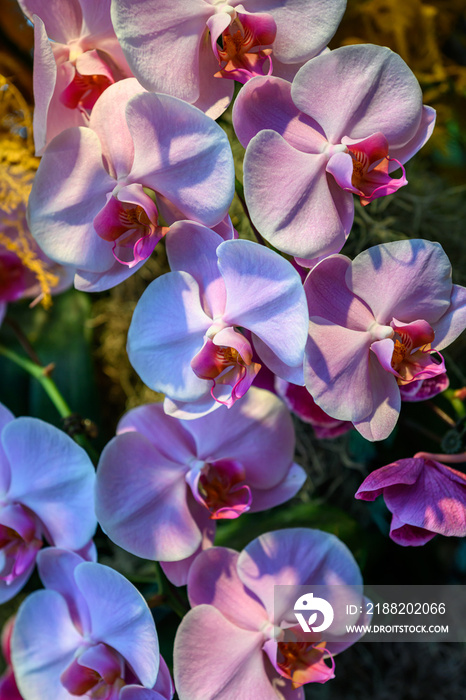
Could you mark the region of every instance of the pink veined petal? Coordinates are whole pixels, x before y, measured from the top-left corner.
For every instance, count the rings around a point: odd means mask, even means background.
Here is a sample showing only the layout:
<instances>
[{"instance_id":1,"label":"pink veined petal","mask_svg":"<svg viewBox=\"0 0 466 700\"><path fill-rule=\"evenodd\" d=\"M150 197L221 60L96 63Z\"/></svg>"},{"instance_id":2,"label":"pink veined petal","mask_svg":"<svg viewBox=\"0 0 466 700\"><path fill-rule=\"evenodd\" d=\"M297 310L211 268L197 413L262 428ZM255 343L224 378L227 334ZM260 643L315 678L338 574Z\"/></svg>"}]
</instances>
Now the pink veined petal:
<instances>
[{"instance_id":1,"label":"pink veined petal","mask_svg":"<svg viewBox=\"0 0 466 700\"><path fill-rule=\"evenodd\" d=\"M183 272L170 272L152 282L141 297L134 312L128 335L128 353L131 363L146 384L152 388L167 394L171 399L183 401L193 401L204 395L206 388L205 380L199 379L191 369L190 362L203 345L203 337L213 321L204 312L200 303L198 284L190 274Z\"/></svg>"},{"instance_id":2,"label":"pink veined petal","mask_svg":"<svg viewBox=\"0 0 466 700\"><path fill-rule=\"evenodd\" d=\"M414 484L407 486L395 484L384 488L384 497L387 507L401 521L409 525L447 536L465 537L466 531L466 475L433 460L421 460L422 467L417 469L417 478ZM419 460L400 460L400 462L410 462Z\"/></svg>"},{"instance_id":3,"label":"pink veined petal","mask_svg":"<svg viewBox=\"0 0 466 700\"><path fill-rule=\"evenodd\" d=\"M141 183L164 196L180 210L185 218L211 226L220 222L226 215L234 193L234 168L230 145L224 131L212 120L195 107L171 96L145 93L131 98L126 108L126 119L134 144L134 160L131 176L132 181Z\"/></svg>"},{"instance_id":4,"label":"pink veined petal","mask_svg":"<svg viewBox=\"0 0 466 700\"><path fill-rule=\"evenodd\" d=\"M357 331L338 326L323 318L311 317L309 325L309 336L306 348L304 364L304 374L306 387L319 407L332 417L347 421L361 420L371 413L373 405L373 398L371 389L368 358L371 339L369 332Z\"/></svg>"},{"instance_id":5,"label":"pink veined petal","mask_svg":"<svg viewBox=\"0 0 466 700\"><path fill-rule=\"evenodd\" d=\"M382 440L388 437L394 428L398 419L401 403L400 393L396 378L382 367L377 358L369 355L369 384L373 402L373 410L360 421L353 420L353 425L366 440L373 441Z\"/></svg>"},{"instance_id":6,"label":"pink veined petal","mask_svg":"<svg viewBox=\"0 0 466 700\"><path fill-rule=\"evenodd\" d=\"M22 696L35 700L42 700L47 697L52 697L56 700L69 700L69 694L62 685L59 678L61 673L72 660L77 650L82 643L82 637L72 623L65 600L58 592L47 590L41 590L30 595L23 603L17 615L12 638L12 659L18 687Z\"/></svg>"},{"instance_id":7,"label":"pink veined petal","mask_svg":"<svg viewBox=\"0 0 466 700\"><path fill-rule=\"evenodd\" d=\"M410 382L409 384L400 386L400 392L401 400L407 402L415 402L427 400L446 390L449 386L450 382L446 372L444 373L427 379Z\"/></svg>"},{"instance_id":8,"label":"pink veined petal","mask_svg":"<svg viewBox=\"0 0 466 700\"><path fill-rule=\"evenodd\" d=\"M396 543L402 546L421 546L425 544L435 537L436 533L431 532L422 528L406 524L395 515L393 515L390 528L390 538Z\"/></svg>"},{"instance_id":9,"label":"pink veined petal","mask_svg":"<svg viewBox=\"0 0 466 700\"><path fill-rule=\"evenodd\" d=\"M33 125L34 139L37 155L41 155L47 142L47 118L49 107L54 91L57 78L57 67L51 45L49 41L44 23L39 17L34 16L34 68L33 81L35 101L35 108L33 118Z\"/></svg>"},{"instance_id":10,"label":"pink veined petal","mask_svg":"<svg viewBox=\"0 0 466 700\"><path fill-rule=\"evenodd\" d=\"M191 420L199 418L209 414L220 408L223 405L213 398L211 392L211 388L206 381L205 392L199 399L189 402L178 401L165 397L163 404L165 413L170 416L184 420ZM231 394L230 387L224 387L225 391L223 397L226 401ZM218 393L217 391L217 398L222 398Z\"/></svg>"},{"instance_id":11,"label":"pink veined petal","mask_svg":"<svg viewBox=\"0 0 466 700\"><path fill-rule=\"evenodd\" d=\"M173 462L160 454L154 445L144 435L134 432L127 432L119 435L106 445L99 462L96 485L96 513L101 526L111 539L126 550L143 558L166 561L179 560L192 555L201 542L201 531L188 506L185 479L186 465Z\"/></svg>"},{"instance_id":12,"label":"pink veined petal","mask_svg":"<svg viewBox=\"0 0 466 700\"><path fill-rule=\"evenodd\" d=\"M89 270L93 272L102 272L114 264L111 246L97 235L92 224L94 217L105 204L107 193L113 190L115 182L106 172L102 165L99 139L91 129L81 127L67 130L58 135L47 148L34 181L29 201L29 226L34 237L47 255L59 263Z\"/></svg>"},{"instance_id":13,"label":"pink veined petal","mask_svg":"<svg viewBox=\"0 0 466 700\"><path fill-rule=\"evenodd\" d=\"M213 547L200 554L192 565L188 577L188 591L191 607L195 607L204 604L214 606L225 617L236 626L247 630L258 631L264 623L268 620L266 610L253 593L247 590L237 574L238 553L233 550L222 547Z\"/></svg>"},{"instance_id":14,"label":"pink veined petal","mask_svg":"<svg viewBox=\"0 0 466 700\"><path fill-rule=\"evenodd\" d=\"M201 0L130 0L119 0L112 3L111 14L115 31L133 73L148 90L174 95L188 102L194 103L199 98L199 67L198 60L200 40L208 42L206 30L206 21L215 11L211 5Z\"/></svg>"},{"instance_id":15,"label":"pink veined petal","mask_svg":"<svg viewBox=\"0 0 466 700\"><path fill-rule=\"evenodd\" d=\"M307 305L299 275L288 262L272 251L249 240L225 241L218 248L219 269L225 282L227 293L227 302L223 318L225 323L242 326L256 335L287 365L298 366L302 361L307 332ZM287 339L286 346L283 342L284 335Z\"/></svg>"},{"instance_id":16,"label":"pink veined petal","mask_svg":"<svg viewBox=\"0 0 466 700\"><path fill-rule=\"evenodd\" d=\"M75 568L75 578L78 587L88 603L93 639L105 643L123 656L142 684L147 687L153 687L156 680L159 664L159 649L157 635L152 615L143 597L131 583L115 570L101 564L85 562Z\"/></svg>"},{"instance_id":17,"label":"pink veined petal","mask_svg":"<svg viewBox=\"0 0 466 700\"><path fill-rule=\"evenodd\" d=\"M259 697L263 700L276 700L276 694L265 672L263 656L261 649L263 637L262 633L239 628L228 620L215 608L209 605L201 605L190 611L183 619L178 629L174 649L174 679L180 700L228 700L233 697L251 700Z\"/></svg>"},{"instance_id":18,"label":"pink veined petal","mask_svg":"<svg viewBox=\"0 0 466 700\"><path fill-rule=\"evenodd\" d=\"M270 371L282 379L300 385L304 385L303 366L302 360L297 365L291 366L278 357L276 353L272 351L270 347L257 336L252 333L252 340L254 348L259 358L263 363L262 372L265 367Z\"/></svg>"},{"instance_id":19,"label":"pink veined petal","mask_svg":"<svg viewBox=\"0 0 466 700\"><path fill-rule=\"evenodd\" d=\"M281 78L270 76L253 78L241 90L235 102L233 109L233 122L236 135L245 148L254 136L261 130L270 129L277 132L294 148L305 153L321 153L327 144L324 134L318 123L298 110L291 98L291 83Z\"/></svg>"},{"instance_id":20,"label":"pink veined petal","mask_svg":"<svg viewBox=\"0 0 466 700\"><path fill-rule=\"evenodd\" d=\"M412 458L400 460L375 470L362 482L355 495L355 498L367 501L372 501L382 494L385 488L398 485L406 485L411 486L416 482L423 467L423 459Z\"/></svg>"},{"instance_id":21,"label":"pink veined petal","mask_svg":"<svg viewBox=\"0 0 466 700\"><path fill-rule=\"evenodd\" d=\"M21 8L31 21L33 21L33 15L40 17L44 24L48 35L53 41L66 44L70 40L79 38L81 34L82 18L82 13L79 0L19 0L19 4Z\"/></svg>"},{"instance_id":22,"label":"pink veined petal","mask_svg":"<svg viewBox=\"0 0 466 700\"><path fill-rule=\"evenodd\" d=\"M37 558L37 564L40 577L45 588L57 591L66 601L69 613L75 627L83 634L91 632L89 613L87 605L75 582L74 573L76 566L83 562L83 558L74 552L54 547L49 547L40 551Z\"/></svg>"},{"instance_id":23,"label":"pink veined petal","mask_svg":"<svg viewBox=\"0 0 466 700\"><path fill-rule=\"evenodd\" d=\"M110 16L110 10L111 0L101 0L97 3L92 0L79 0L83 16L83 24L90 34L97 35L114 35L114 32Z\"/></svg>"},{"instance_id":24,"label":"pink veined petal","mask_svg":"<svg viewBox=\"0 0 466 700\"><path fill-rule=\"evenodd\" d=\"M413 137L404 145L400 147L390 147L390 153L391 157L404 164L419 150L430 137L434 129L436 117L436 113L434 109L428 106L423 106L422 109L421 121L417 131ZM389 172L396 169L396 162L390 164L389 168Z\"/></svg>"},{"instance_id":25,"label":"pink veined petal","mask_svg":"<svg viewBox=\"0 0 466 700\"><path fill-rule=\"evenodd\" d=\"M346 274L346 283L349 289L367 303L378 323L383 324L390 323L393 317L407 323L414 319L423 319L433 326L448 311L452 291L450 263L440 244L418 239L386 243L373 247L359 254L352 263Z\"/></svg>"},{"instance_id":26,"label":"pink veined petal","mask_svg":"<svg viewBox=\"0 0 466 700\"><path fill-rule=\"evenodd\" d=\"M244 180L246 200L254 223L263 236L278 249L301 258L312 258L338 252L345 242L353 221L353 202L352 195L341 190L325 171L327 157L323 154L318 155L304 153L293 148L276 131L264 130L257 134L249 143L244 162Z\"/></svg>"},{"instance_id":27,"label":"pink veined petal","mask_svg":"<svg viewBox=\"0 0 466 700\"><path fill-rule=\"evenodd\" d=\"M282 614L293 608L295 600L287 609L284 595L282 612L274 608L274 585L287 585L291 586L312 584L329 586L347 584L357 586L362 584L361 574L357 564L348 548L334 536L320 531L306 528L293 528L267 533L255 539L240 553L237 566L238 576L248 590L257 596L267 610L269 620L279 623Z\"/></svg>"},{"instance_id":28,"label":"pink veined petal","mask_svg":"<svg viewBox=\"0 0 466 700\"><path fill-rule=\"evenodd\" d=\"M92 111L89 126L98 134L101 144L102 152L110 174L116 179L126 177L132 168L134 155L134 147L126 120L126 106L129 100L136 95L146 92L134 77L116 82L106 89L98 99Z\"/></svg>"},{"instance_id":29,"label":"pink veined petal","mask_svg":"<svg viewBox=\"0 0 466 700\"><path fill-rule=\"evenodd\" d=\"M183 423L166 414L161 403L154 403L136 407L126 413L118 423L117 430L118 435L129 432L136 432L141 434L155 445L158 452L170 461L187 464L193 456L197 456L195 443L190 434Z\"/></svg>"},{"instance_id":30,"label":"pink veined petal","mask_svg":"<svg viewBox=\"0 0 466 700\"><path fill-rule=\"evenodd\" d=\"M310 3L305 0L288 0L282 3L278 3L273 0L243 0L242 4L250 12L262 12L269 13L275 21L277 26L277 35L273 45L273 53L282 63L291 64L310 59L323 49L336 31L345 10L346 4L343 0L338 0L330 5L322 1ZM230 4L237 5L236 0Z\"/></svg>"},{"instance_id":31,"label":"pink veined petal","mask_svg":"<svg viewBox=\"0 0 466 700\"><path fill-rule=\"evenodd\" d=\"M441 350L446 347L458 337L462 333L466 326L466 288L458 285L452 285L451 302L449 307L444 315L434 324L435 338L433 344L436 350Z\"/></svg>"},{"instance_id":32,"label":"pink veined petal","mask_svg":"<svg viewBox=\"0 0 466 700\"><path fill-rule=\"evenodd\" d=\"M335 255L324 259L314 267L305 280L304 287L308 304L309 316L322 316L336 324L357 331L366 331L374 320L373 315L367 305L351 292L346 285L345 280L346 271L351 265L351 261L343 255Z\"/></svg>"},{"instance_id":33,"label":"pink veined petal","mask_svg":"<svg viewBox=\"0 0 466 700\"><path fill-rule=\"evenodd\" d=\"M222 314L225 308L226 298L225 284L218 267L217 249L224 239L216 233L202 225L192 222L182 221L173 224L166 238L166 244L168 260L172 271L182 270L191 274L199 285L202 305L208 315L213 318Z\"/></svg>"},{"instance_id":34,"label":"pink veined petal","mask_svg":"<svg viewBox=\"0 0 466 700\"><path fill-rule=\"evenodd\" d=\"M22 417L8 424L2 432L1 442L10 463L15 465L12 475L9 498L28 507L41 521L46 529L47 536L55 546L76 550L87 544L94 534L96 523L92 501L95 476L93 465L84 450L80 447L66 434L54 427L38 419Z\"/></svg>"},{"instance_id":35,"label":"pink veined petal","mask_svg":"<svg viewBox=\"0 0 466 700\"><path fill-rule=\"evenodd\" d=\"M369 45L354 45L342 47L317 57L303 66L293 80L292 98L298 108L316 120L324 131L329 142L333 144L339 144L344 136L354 139L363 139L375 132L382 132L391 147L401 147L411 140L418 130L422 112L422 95L418 81L401 57L384 47Z\"/></svg>"}]
</instances>

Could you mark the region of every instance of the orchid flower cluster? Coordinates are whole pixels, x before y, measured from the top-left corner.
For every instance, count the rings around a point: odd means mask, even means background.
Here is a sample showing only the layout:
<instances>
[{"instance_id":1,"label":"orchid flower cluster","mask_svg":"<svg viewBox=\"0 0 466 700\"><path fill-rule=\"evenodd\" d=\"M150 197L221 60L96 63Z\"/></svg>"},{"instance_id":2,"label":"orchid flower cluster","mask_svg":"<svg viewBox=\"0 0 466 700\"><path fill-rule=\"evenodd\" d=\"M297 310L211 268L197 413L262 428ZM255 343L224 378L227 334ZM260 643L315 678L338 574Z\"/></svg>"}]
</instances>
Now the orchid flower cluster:
<instances>
[{"instance_id":1,"label":"orchid flower cluster","mask_svg":"<svg viewBox=\"0 0 466 700\"><path fill-rule=\"evenodd\" d=\"M466 288L453 284L451 265L440 244L420 239L389 242L369 248L351 260L340 252L353 227L355 195L363 207L408 185L405 165L431 136L436 111L422 104L421 86L405 62L391 50L368 44L326 48L344 14L345 0L261 0L17 0L34 27L35 148L41 159L29 199L27 220L38 254L59 272L59 292L73 281L76 289L91 293L116 287L142 267L158 245L165 245L170 271L152 280L136 305L128 334L128 359L147 387L164 394L164 402L136 407L120 418L115 437L103 449L96 472L85 451L63 432L35 418L17 418L0 405L0 599L9 601L26 583L36 565L44 588L27 596L4 636L9 669L0 684L7 698L72 700L75 696L111 700L171 700L176 689L180 700L304 700L304 684L333 679L336 655L359 638L283 641L286 624L272 605L274 585L337 584L363 585L360 570L350 551L334 535L306 528L278 529L255 538L241 553L214 544L217 521L233 520L283 504L298 493L307 475L294 461L295 436L291 412L313 426L317 437L332 438L353 428L368 441L385 440L395 428L403 401L425 401L449 387L442 351L466 328ZM466 475L440 462L441 456L421 453L372 472L360 487L355 498L371 501L382 494L393 517L390 535L400 545L422 545L436 534L466 536ZM112 541L135 556L158 562L171 586L186 586L191 608L178 627L174 647L174 682L160 653L154 619L145 599L123 575L98 561L93 539L97 523ZM18 237L13 225L0 222L0 323L10 302L32 293L28 270L3 242ZM244 208L259 242L239 238L228 213L236 189L233 156L221 117L232 100L238 82L232 113L233 129L244 149Z\"/></svg>"}]
</instances>

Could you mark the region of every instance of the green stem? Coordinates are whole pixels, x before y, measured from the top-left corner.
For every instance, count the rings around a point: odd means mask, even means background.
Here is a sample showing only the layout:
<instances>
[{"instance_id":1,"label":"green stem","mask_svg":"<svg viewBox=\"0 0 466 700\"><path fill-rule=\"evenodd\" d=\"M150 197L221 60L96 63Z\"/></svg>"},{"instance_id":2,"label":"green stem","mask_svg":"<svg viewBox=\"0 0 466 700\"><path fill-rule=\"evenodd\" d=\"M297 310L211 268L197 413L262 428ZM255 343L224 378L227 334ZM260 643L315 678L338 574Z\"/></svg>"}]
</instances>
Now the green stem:
<instances>
[{"instance_id":1,"label":"green stem","mask_svg":"<svg viewBox=\"0 0 466 700\"><path fill-rule=\"evenodd\" d=\"M60 392L57 386L53 380L48 374L49 368L45 367L17 354L16 352L4 346L0 345L0 355L2 355L26 371L38 381L55 407L61 418L66 419L74 414ZM98 454L90 444L84 435L77 434L72 437L79 445L85 449L93 462L97 464L98 458Z\"/></svg>"}]
</instances>

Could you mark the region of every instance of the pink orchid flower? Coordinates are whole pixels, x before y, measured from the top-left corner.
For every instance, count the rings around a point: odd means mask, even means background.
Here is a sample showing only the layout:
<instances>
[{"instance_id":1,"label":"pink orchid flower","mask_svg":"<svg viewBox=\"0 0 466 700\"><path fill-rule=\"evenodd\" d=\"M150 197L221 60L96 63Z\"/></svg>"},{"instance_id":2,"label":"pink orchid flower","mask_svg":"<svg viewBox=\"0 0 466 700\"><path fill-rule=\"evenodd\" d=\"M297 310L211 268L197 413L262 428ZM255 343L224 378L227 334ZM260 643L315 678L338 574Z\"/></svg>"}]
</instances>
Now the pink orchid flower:
<instances>
[{"instance_id":1,"label":"pink orchid flower","mask_svg":"<svg viewBox=\"0 0 466 700\"><path fill-rule=\"evenodd\" d=\"M69 700L77 696L97 700L172 700L173 690L169 672L159 654L157 634L152 616L145 600L133 585L115 570L94 562L87 562L75 553L56 548L49 548L38 556L38 568L45 590L36 591L22 603L15 622L11 644L12 662L18 687L26 700L42 700L47 697L56 700Z\"/></svg>"},{"instance_id":2,"label":"pink orchid flower","mask_svg":"<svg viewBox=\"0 0 466 700\"><path fill-rule=\"evenodd\" d=\"M335 419L352 422L357 430L368 440L386 439L395 426L400 410L400 387L441 376L445 373L444 361L438 353L452 342L466 327L466 288L452 284L450 262L439 244L418 240L398 241L373 247L357 256L353 262L341 255L330 256L312 269L305 283L310 316L309 333L304 368L306 385L318 406Z\"/></svg>"},{"instance_id":3,"label":"pink orchid flower","mask_svg":"<svg viewBox=\"0 0 466 700\"><path fill-rule=\"evenodd\" d=\"M357 499L372 501L382 494L388 508L392 514L390 537L394 542L403 546L421 546L437 535L466 537L466 475L438 461L465 461L466 455L432 455L425 453L419 453L410 459L402 459L374 471L362 483L355 495Z\"/></svg>"},{"instance_id":4,"label":"pink orchid flower","mask_svg":"<svg viewBox=\"0 0 466 700\"><path fill-rule=\"evenodd\" d=\"M321 585L344 585L363 586L360 571L349 550L335 536L316 530L302 528L281 530L265 534L254 540L240 554L230 549L217 546L201 553L191 567L188 578L188 593L192 609L183 619L177 633L174 650L174 668L175 684L180 700L229 700L236 697L245 700L276 700L281 697L291 700L304 700L303 683L324 683L334 676L333 655L342 651L356 641L361 635L336 636L331 639L307 639L294 642L284 640L284 631L291 625L274 606L274 586Z\"/></svg>"},{"instance_id":5,"label":"pink orchid flower","mask_svg":"<svg viewBox=\"0 0 466 700\"><path fill-rule=\"evenodd\" d=\"M353 194L357 194L364 205L376 198L390 194L407 183L402 165L417 152L429 137L434 127L435 110L422 106L422 95L417 79L402 59L388 49L370 45L354 45L340 48L312 59L301 68L291 84L276 77L257 77L248 82L240 92L234 106L233 121L237 137L247 149L244 164L245 197L254 223L262 235L278 249L296 257L309 267L314 259L340 251L350 231L354 215ZM391 173L401 167L403 176L392 179Z\"/></svg>"},{"instance_id":6,"label":"pink orchid flower","mask_svg":"<svg viewBox=\"0 0 466 700\"><path fill-rule=\"evenodd\" d=\"M278 75L291 79L300 65L323 50L338 26L346 5L345 0L331 0L324 3L305 0L286 0L280 3L269 0L221 0L146 0L136 3L132 0L112 0L112 17L115 30L129 64L136 77L147 89L173 95L197 106L216 120L228 106L233 95L233 79L244 83L255 75L266 75L272 71Z\"/></svg>"},{"instance_id":7,"label":"pink orchid flower","mask_svg":"<svg viewBox=\"0 0 466 700\"><path fill-rule=\"evenodd\" d=\"M224 241L219 235L201 225L190 222L177 222L167 236L167 252L172 271L151 283L137 304L128 334L128 354L131 363L146 384L167 396L166 410L180 417L205 413L223 404L230 407L247 392L261 366L253 360L253 347L262 361L277 374L290 381L303 382L302 371L303 350L308 324L305 298L300 278L289 262L269 249L247 240ZM243 331L250 331L251 342Z\"/></svg>"},{"instance_id":8,"label":"pink orchid flower","mask_svg":"<svg viewBox=\"0 0 466 700\"><path fill-rule=\"evenodd\" d=\"M305 473L293 460L295 438L290 414L283 403L270 392L252 388L246 397L229 411L217 411L193 421L182 421L166 415L160 403L137 407L124 416L118 426L117 435L104 449L98 467L96 493L96 511L99 522L109 537L121 547L140 557L166 562L165 571L177 585L185 584L187 572L194 556L213 543L216 520L235 519L243 513L265 510L286 501L296 494L305 480Z\"/></svg>"},{"instance_id":9,"label":"pink orchid flower","mask_svg":"<svg viewBox=\"0 0 466 700\"><path fill-rule=\"evenodd\" d=\"M223 225L234 191L234 172L231 151L226 135L218 125L194 107L172 97L147 93L133 77L110 86L95 103L88 128L76 127L62 132L49 144L41 161L33 186L29 202L29 222L32 234L47 255L58 262L76 268L75 286L86 291L98 291L114 286L141 266L168 229L159 222L159 212L170 225L174 220L188 218L210 226Z\"/></svg>"},{"instance_id":10,"label":"pink orchid flower","mask_svg":"<svg viewBox=\"0 0 466 700\"><path fill-rule=\"evenodd\" d=\"M97 99L108 86L121 79L131 77L131 72L115 35L110 17L110 0L62 0L58 3L47 0L19 0L21 9L34 24L35 45L34 54L34 94L35 98L34 135L37 155L41 155L46 145L63 130L72 126L87 126L92 109Z\"/></svg>"},{"instance_id":11,"label":"pink orchid flower","mask_svg":"<svg viewBox=\"0 0 466 700\"><path fill-rule=\"evenodd\" d=\"M10 600L19 592L29 578L35 565L36 557L43 544L43 538L50 544L85 552L87 556L92 556L92 543L88 544L95 531L96 520L92 503L95 475L93 466L84 450L62 431L37 419L24 417L17 419L0 403L0 432L1 436L0 459L0 602Z\"/></svg>"}]
</instances>

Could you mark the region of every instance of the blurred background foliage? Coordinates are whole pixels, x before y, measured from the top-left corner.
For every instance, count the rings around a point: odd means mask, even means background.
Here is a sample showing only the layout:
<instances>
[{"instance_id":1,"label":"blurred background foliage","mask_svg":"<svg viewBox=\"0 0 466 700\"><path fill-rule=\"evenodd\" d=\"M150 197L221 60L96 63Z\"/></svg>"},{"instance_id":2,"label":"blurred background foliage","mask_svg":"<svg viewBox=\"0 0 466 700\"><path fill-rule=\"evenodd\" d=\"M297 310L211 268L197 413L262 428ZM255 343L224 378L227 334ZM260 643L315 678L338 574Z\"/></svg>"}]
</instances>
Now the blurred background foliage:
<instances>
[{"instance_id":1,"label":"blurred background foliage","mask_svg":"<svg viewBox=\"0 0 466 700\"><path fill-rule=\"evenodd\" d=\"M451 386L443 395L422 404L404 404L397 428L387 441L371 445L354 431L335 440L317 440L311 428L296 420L298 462L307 470L309 478L301 493L291 502L269 512L243 516L240 520L219 523L217 543L240 549L254 537L267 530L296 526L316 527L336 534L350 547L369 583L466 583L466 541L438 537L421 548L400 548L388 538L390 515L380 500L370 504L354 500L354 493L368 471L421 450L460 452L466 450L462 387L466 387L465 337L448 349L446 360ZM454 281L466 285L466 253L464 226L466 215L466 0L348 0L347 12L330 48L353 43L374 43L391 47L403 57L420 81L426 102L437 109L438 119L432 139L407 166L408 185L391 197L380 199L363 208L356 202L355 225L343 252L352 257L369 246L396 239L418 237L440 241L452 261ZM150 261L129 280L106 293L86 295L72 289L48 302L47 289L53 292L53 281L45 279L42 303L31 309L27 301L9 305L7 320L0 329L0 343L21 353L21 334L34 349L44 366L53 365L53 377L73 411L92 422L95 448L100 449L113 436L118 419L130 407L162 398L144 386L129 364L125 350L127 330L138 298L155 277L168 270L163 244L158 246ZM337 659L337 679L328 684L309 688L309 696L323 700L363 698L409 700L459 700L465 696L466 665L463 645L359 644ZM33 154L30 110L32 106L32 31L14 0L2 0L0 23L0 90L0 216L16 212L24 223L24 205L39 161ZM0 356L0 400L18 415L30 414L62 426L59 417L38 383L17 366ZM101 537L102 560L131 577L148 597L158 592L153 565L126 554ZM167 660L178 619L164 605L155 611ZM233 133L230 108L220 121L230 136L239 180L242 180L242 148ZM255 238L236 196L231 209L232 221L242 237ZM0 610L0 623L18 606L22 596ZM28 588L38 587L34 577Z\"/></svg>"}]
</instances>

